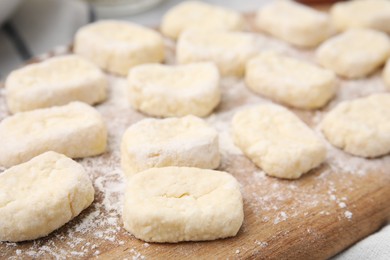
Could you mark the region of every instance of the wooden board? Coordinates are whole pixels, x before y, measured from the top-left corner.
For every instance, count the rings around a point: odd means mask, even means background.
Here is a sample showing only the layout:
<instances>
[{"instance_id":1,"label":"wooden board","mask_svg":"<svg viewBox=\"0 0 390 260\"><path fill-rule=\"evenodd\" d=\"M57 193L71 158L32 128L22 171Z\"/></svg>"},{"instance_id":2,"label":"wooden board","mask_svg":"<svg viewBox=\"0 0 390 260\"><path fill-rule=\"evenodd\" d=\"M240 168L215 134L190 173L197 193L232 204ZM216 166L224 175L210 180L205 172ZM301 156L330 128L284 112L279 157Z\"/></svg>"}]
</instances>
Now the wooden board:
<instances>
[{"instance_id":1,"label":"wooden board","mask_svg":"<svg viewBox=\"0 0 390 260\"><path fill-rule=\"evenodd\" d=\"M121 135L128 126L145 117L130 108L125 96L126 80L109 75L110 87L109 99L96 107L107 121L109 132L109 150L101 156L79 160L93 180L96 191L95 203L75 219L47 237L30 242L18 243L0 243L0 258L85 258L98 257L106 259L142 259L146 258L167 259L191 258L195 259L216 258L244 259L324 259L333 256L386 224L390 214L390 155L375 159L365 159L351 156L335 148L328 144L328 158L325 163L298 180L290 181L268 177L235 148L229 136L229 126L232 115L244 105L261 103L269 101L250 92L241 79L227 78L221 82L223 93L222 101L214 114L206 120L219 131L222 157L222 163L219 169L230 173L237 178L242 185L245 216L244 224L236 237L227 239L207 242L190 242L174 244L149 244L136 239L123 229L120 215L122 204L124 183L119 163L119 146ZM385 88L378 73L366 79L351 81L340 80L337 97L324 109L316 111L292 110L318 132L318 124L325 113L341 101L380 92L385 92ZM313 62L313 51L296 49L263 34L260 49L272 49L284 52L289 55ZM8 116L3 89L0 88L0 120ZM169 55L168 63L173 62L173 42L167 42ZM57 55L58 51L40 58L45 59L49 56Z\"/></svg>"}]
</instances>

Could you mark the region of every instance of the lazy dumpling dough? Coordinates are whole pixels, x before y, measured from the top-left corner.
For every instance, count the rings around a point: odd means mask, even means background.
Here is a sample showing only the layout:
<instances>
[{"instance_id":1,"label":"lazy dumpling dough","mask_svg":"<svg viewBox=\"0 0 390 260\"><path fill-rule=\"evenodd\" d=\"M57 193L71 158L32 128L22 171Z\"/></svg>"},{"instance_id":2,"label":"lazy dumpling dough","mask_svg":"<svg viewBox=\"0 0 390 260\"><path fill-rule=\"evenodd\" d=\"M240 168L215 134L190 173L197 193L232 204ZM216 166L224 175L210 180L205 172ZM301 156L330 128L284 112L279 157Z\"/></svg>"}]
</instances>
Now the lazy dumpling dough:
<instances>
[{"instance_id":1,"label":"lazy dumpling dough","mask_svg":"<svg viewBox=\"0 0 390 260\"><path fill-rule=\"evenodd\" d=\"M256 17L256 26L275 37L297 46L302 47L315 47L330 36L333 32L329 16L324 13L295 2L296 1L288 1L281 0L277 1L274 1L259 10Z\"/></svg>"},{"instance_id":2,"label":"lazy dumpling dough","mask_svg":"<svg viewBox=\"0 0 390 260\"><path fill-rule=\"evenodd\" d=\"M255 36L249 33L235 32L224 32L191 30L187 30L180 35L177 46L177 61L180 63L190 63L204 61L214 62L223 76L243 76L246 62L258 52L257 43Z\"/></svg>"},{"instance_id":3,"label":"lazy dumpling dough","mask_svg":"<svg viewBox=\"0 0 390 260\"><path fill-rule=\"evenodd\" d=\"M198 1L185 1L175 6L166 13L163 18L161 28L162 33L176 40L181 33L182 32L188 29L233 31L242 29L244 24L243 19L239 13L228 9Z\"/></svg>"},{"instance_id":4,"label":"lazy dumpling dough","mask_svg":"<svg viewBox=\"0 0 390 260\"><path fill-rule=\"evenodd\" d=\"M90 60L106 71L123 76L127 75L130 68L140 64L158 62L164 61L164 46L163 39L160 34L153 30L142 26L127 22L109 20L92 23L85 26L78 30L75 37L74 44L74 52Z\"/></svg>"},{"instance_id":5,"label":"lazy dumpling dough","mask_svg":"<svg viewBox=\"0 0 390 260\"><path fill-rule=\"evenodd\" d=\"M387 85L387 89L389 89L390 91L390 59L388 59L388 60L385 67L383 71L383 79L386 85Z\"/></svg>"},{"instance_id":6,"label":"lazy dumpling dough","mask_svg":"<svg viewBox=\"0 0 390 260\"><path fill-rule=\"evenodd\" d=\"M153 168L137 174L129 181L126 189L123 216L124 227L137 238L149 242L170 242L212 240L235 236L241 227L244 218L242 197L238 183L234 177L225 172L187 167L166 167L164 168Z\"/></svg>"},{"instance_id":7,"label":"lazy dumpling dough","mask_svg":"<svg viewBox=\"0 0 390 260\"><path fill-rule=\"evenodd\" d=\"M94 190L92 183L87 174L81 165L63 155L53 152L46 152L25 163L15 166L7 170L0 174L0 241L5 241L16 242L35 239L46 236L53 231L59 228L78 215L94 201Z\"/></svg>"},{"instance_id":8,"label":"lazy dumpling dough","mask_svg":"<svg viewBox=\"0 0 390 260\"><path fill-rule=\"evenodd\" d=\"M390 54L390 41L387 35L381 32L368 29L351 29L326 41L317 49L316 54L319 64L328 69L332 70L337 74L349 78L358 78L366 76L374 71L384 63Z\"/></svg>"},{"instance_id":9,"label":"lazy dumpling dough","mask_svg":"<svg viewBox=\"0 0 390 260\"><path fill-rule=\"evenodd\" d=\"M201 119L193 116L187 116L180 118L156 119L145 119L129 127L126 131L122 139L121 148L121 162L123 171L126 176L131 176L136 173L154 167L177 166L185 166L214 169L218 167L220 163L220 158L218 142L218 133Z\"/></svg>"},{"instance_id":10,"label":"lazy dumpling dough","mask_svg":"<svg viewBox=\"0 0 390 260\"><path fill-rule=\"evenodd\" d=\"M342 149L351 154L364 157L375 157L390 153L390 93L383 93L381 94L376 94L366 97L350 101L345 101L339 104L325 116L321 124L322 130L325 136L331 144Z\"/></svg>"},{"instance_id":11,"label":"lazy dumpling dough","mask_svg":"<svg viewBox=\"0 0 390 260\"><path fill-rule=\"evenodd\" d=\"M0 124L0 165L8 167L25 162L38 155L47 151L53 151L61 153L72 158L77 158L97 155L102 153L106 150L107 132L105 124L100 114L92 107L84 103L78 102L73 102L65 106L54 107L18 113L3 120Z\"/></svg>"},{"instance_id":12,"label":"lazy dumpling dough","mask_svg":"<svg viewBox=\"0 0 390 260\"><path fill-rule=\"evenodd\" d=\"M308 109L315 109L323 106L334 96L336 87L336 75L331 71L323 69L302 61L271 52L266 52L257 56L249 61L246 66L246 71L245 80L248 87L252 90L257 93L293 107Z\"/></svg>"},{"instance_id":13,"label":"lazy dumpling dough","mask_svg":"<svg viewBox=\"0 0 390 260\"><path fill-rule=\"evenodd\" d=\"M69 55L49 59L40 63L32 64L20 69L13 71L8 77L5 83L8 108L13 113L60 105L64 105L72 101L81 101L92 105L106 99L107 80L104 74L92 63L82 58L75 55Z\"/></svg>"},{"instance_id":14,"label":"lazy dumpling dough","mask_svg":"<svg viewBox=\"0 0 390 260\"><path fill-rule=\"evenodd\" d=\"M325 146L316 134L296 116L291 112L281 106L270 104L263 104L247 108L241 110L235 114L232 123L233 137L236 144L256 165L264 170L268 175L281 178L292 179L299 178L301 175L318 166L325 160L326 154L326 150Z\"/></svg>"},{"instance_id":15,"label":"lazy dumpling dough","mask_svg":"<svg viewBox=\"0 0 390 260\"><path fill-rule=\"evenodd\" d=\"M390 0L356 0L354 1L350 1L340 2L333 5L330 11L331 18L333 23L337 30L342 31L352 28L369 28L385 32L390 33Z\"/></svg>"},{"instance_id":16,"label":"lazy dumpling dough","mask_svg":"<svg viewBox=\"0 0 390 260\"><path fill-rule=\"evenodd\" d=\"M147 64L138 66L131 70L128 77L128 95L131 105L142 112L152 116L163 117L182 116L190 114L202 117L210 114L215 107L219 104L221 96L219 82L220 77L217 69L215 65L211 63L192 63L194 64L172 66L157 64Z\"/></svg>"}]
</instances>

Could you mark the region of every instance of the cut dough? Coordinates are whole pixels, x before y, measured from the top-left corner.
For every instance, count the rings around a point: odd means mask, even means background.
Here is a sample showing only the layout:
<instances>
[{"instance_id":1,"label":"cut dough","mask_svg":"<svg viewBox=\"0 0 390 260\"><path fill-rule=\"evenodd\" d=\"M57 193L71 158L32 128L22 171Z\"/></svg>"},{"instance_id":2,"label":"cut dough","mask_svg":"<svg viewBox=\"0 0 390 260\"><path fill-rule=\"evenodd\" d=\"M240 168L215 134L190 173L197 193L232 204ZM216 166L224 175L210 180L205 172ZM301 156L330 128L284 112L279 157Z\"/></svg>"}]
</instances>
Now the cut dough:
<instances>
[{"instance_id":1,"label":"cut dough","mask_svg":"<svg viewBox=\"0 0 390 260\"><path fill-rule=\"evenodd\" d=\"M112 73L124 76L128 74L129 69L137 65L146 63L161 62L164 58L164 46L163 39L160 34L148 28L128 22L109 20L101 21L85 26L78 30L75 37L74 50L75 53L85 57L92 61L100 67Z\"/></svg>"},{"instance_id":2,"label":"cut dough","mask_svg":"<svg viewBox=\"0 0 390 260\"><path fill-rule=\"evenodd\" d=\"M179 63L189 63L203 61L210 61L215 63L219 69L222 76L242 76L244 73L245 65L248 59L255 55L258 51L256 39L254 35L249 33L233 32L219 32L192 30L184 31L179 38L177 46L177 59Z\"/></svg>"},{"instance_id":3,"label":"cut dough","mask_svg":"<svg viewBox=\"0 0 390 260\"><path fill-rule=\"evenodd\" d=\"M348 29L355 28L369 28L386 32L390 34L390 1L386 0L361 0L357 1L352 1L340 2L333 5L330 11L332 22L336 28L340 31L344 31Z\"/></svg>"},{"instance_id":4,"label":"cut dough","mask_svg":"<svg viewBox=\"0 0 390 260\"><path fill-rule=\"evenodd\" d=\"M387 86L387 90L388 88L390 91L390 59L388 59L388 60L385 67L383 71L383 77L384 81Z\"/></svg>"},{"instance_id":5,"label":"cut dough","mask_svg":"<svg viewBox=\"0 0 390 260\"><path fill-rule=\"evenodd\" d=\"M219 104L220 100L219 73L215 65L211 63L195 63L193 64L173 66L154 64L147 64L138 66L130 71L128 78L128 86L129 100L133 107L149 115L161 117L182 116L190 114L198 116L205 116L211 113L214 108Z\"/></svg>"},{"instance_id":6,"label":"cut dough","mask_svg":"<svg viewBox=\"0 0 390 260\"><path fill-rule=\"evenodd\" d=\"M264 170L268 175L288 179L295 179L300 177L301 175L318 166L325 160L326 154L326 148L322 141L317 137L313 131L291 112L281 106L270 104L264 104L243 109L235 114L232 123L234 140L237 146L258 166Z\"/></svg>"},{"instance_id":7,"label":"cut dough","mask_svg":"<svg viewBox=\"0 0 390 260\"><path fill-rule=\"evenodd\" d=\"M244 215L243 210L243 202L238 183L234 177L225 172L187 167L167 167L163 168L152 168L136 175L129 181L126 191L123 215L124 227L137 238L149 242L171 242L190 241L211 240L228 237L235 236L242 225Z\"/></svg>"},{"instance_id":8,"label":"cut dough","mask_svg":"<svg viewBox=\"0 0 390 260\"><path fill-rule=\"evenodd\" d=\"M373 72L384 63L390 54L390 41L387 35L383 33L369 29L352 29L332 38L325 42L317 49L316 55L319 63L326 68L333 70L337 74L349 78L358 78L366 76Z\"/></svg>"},{"instance_id":9,"label":"cut dough","mask_svg":"<svg viewBox=\"0 0 390 260\"><path fill-rule=\"evenodd\" d=\"M339 104L325 116L321 124L322 130L325 136L333 145L342 149L351 154L364 157L375 157L390 153L390 94L386 93L381 94L376 94L366 97L350 101L345 101Z\"/></svg>"},{"instance_id":10,"label":"cut dough","mask_svg":"<svg viewBox=\"0 0 390 260\"><path fill-rule=\"evenodd\" d=\"M52 58L37 64L33 64L12 72L7 79L5 84L6 90L7 103L10 111L13 113L60 105L65 105L72 101L81 101L92 105L106 99L107 80L105 76L95 65L84 59L74 55L57 57Z\"/></svg>"},{"instance_id":11,"label":"cut dough","mask_svg":"<svg viewBox=\"0 0 390 260\"><path fill-rule=\"evenodd\" d=\"M175 6L166 13L163 18L161 28L162 33L176 40L182 31L189 29L234 31L243 29L244 22L243 19L239 13L228 9L198 1L185 1Z\"/></svg>"},{"instance_id":12,"label":"cut dough","mask_svg":"<svg viewBox=\"0 0 390 260\"><path fill-rule=\"evenodd\" d=\"M91 181L81 165L63 155L53 152L46 152L25 163L13 167L0 174L0 240L5 241L16 242L35 239L46 236L50 233L59 228L78 215L82 211L90 205L94 199L94 189Z\"/></svg>"},{"instance_id":13,"label":"cut dough","mask_svg":"<svg viewBox=\"0 0 390 260\"><path fill-rule=\"evenodd\" d=\"M217 132L206 124L204 120L193 116L187 116L182 118L156 119L145 119L129 127L126 131L122 139L121 148L121 158L122 168L126 176L131 176L135 173L154 167L177 166L185 166L214 169L218 167L220 163L220 158Z\"/></svg>"},{"instance_id":14,"label":"cut dough","mask_svg":"<svg viewBox=\"0 0 390 260\"><path fill-rule=\"evenodd\" d=\"M246 84L252 90L257 93L294 107L306 109L315 109L323 106L335 95L336 77L332 71L325 70L305 62L271 52L265 52L252 59L247 63L246 70Z\"/></svg>"},{"instance_id":15,"label":"cut dough","mask_svg":"<svg viewBox=\"0 0 390 260\"><path fill-rule=\"evenodd\" d=\"M106 149L107 135L106 127L100 114L92 107L84 103L78 102L73 102L65 106L48 108L18 113L3 120L0 124L0 165L8 167L25 162L38 155L47 151L54 151L64 154L69 157L76 158L91 156L103 153Z\"/></svg>"},{"instance_id":16,"label":"cut dough","mask_svg":"<svg viewBox=\"0 0 390 260\"><path fill-rule=\"evenodd\" d=\"M333 31L330 20L329 15L293 1L274 1L258 11L256 18L256 25L264 31L274 36L291 44L301 47L315 47L330 36Z\"/></svg>"}]
</instances>

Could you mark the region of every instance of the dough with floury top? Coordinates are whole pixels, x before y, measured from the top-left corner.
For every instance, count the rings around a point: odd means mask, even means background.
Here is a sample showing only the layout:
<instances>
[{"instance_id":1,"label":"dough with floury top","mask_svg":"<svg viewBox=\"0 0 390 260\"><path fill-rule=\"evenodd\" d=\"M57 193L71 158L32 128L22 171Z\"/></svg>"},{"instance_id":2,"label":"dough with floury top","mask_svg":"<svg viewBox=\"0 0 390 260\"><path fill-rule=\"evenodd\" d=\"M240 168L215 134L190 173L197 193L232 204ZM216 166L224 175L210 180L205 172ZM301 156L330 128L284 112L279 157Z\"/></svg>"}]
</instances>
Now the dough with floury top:
<instances>
[{"instance_id":1,"label":"dough with floury top","mask_svg":"<svg viewBox=\"0 0 390 260\"><path fill-rule=\"evenodd\" d=\"M20 69L13 71L8 77L5 83L7 103L9 110L13 113L54 106L65 105L73 101L81 101L91 105L105 100L107 95L107 88L108 82L103 72L92 63L82 58L75 55L67 55L49 59L40 63L28 65Z\"/></svg>"},{"instance_id":2,"label":"dough with floury top","mask_svg":"<svg viewBox=\"0 0 390 260\"><path fill-rule=\"evenodd\" d=\"M107 138L107 131L106 126L99 112L92 107L82 102L72 102L67 105L41 109L18 113L1 121L0 126L0 166L8 167L25 162L40 154L49 151L54 151L65 155L72 158L78 158L98 155L104 152L106 148Z\"/></svg>"},{"instance_id":3,"label":"dough with floury top","mask_svg":"<svg viewBox=\"0 0 390 260\"><path fill-rule=\"evenodd\" d=\"M384 82L386 85L388 90L390 90L390 59L388 59L382 73Z\"/></svg>"},{"instance_id":4,"label":"dough with floury top","mask_svg":"<svg viewBox=\"0 0 390 260\"><path fill-rule=\"evenodd\" d=\"M337 147L342 149L347 152L354 155L364 157L376 157L390 153L390 93L382 93L380 94L375 94L365 97L349 101L344 101L339 104L326 115L321 123L321 128L323 133L330 143Z\"/></svg>"},{"instance_id":5,"label":"dough with floury top","mask_svg":"<svg viewBox=\"0 0 390 260\"><path fill-rule=\"evenodd\" d=\"M390 41L389 36L381 32L368 29L351 29L324 42L316 51L316 57L319 64L324 67L333 71L337 74L344 77L353 79L364 77L372 73L382 65L390 55Z\"/></svg>"},{"instance_id":6,"label":"dough with floury top","mask_svg":"<svg viewBox=\"0 0 390 260\"><path fill-rule=\"evenodd\" d=\"M254 92L282 103L293 107L305 109L314 109L322 107L335 95L336 87L336 75L331 71L317 67L309 63L272 52L264 52L249 61L246 66L246 71L245 80L248 87Z\"/></svg>"},{"instance_id":7,"label":"dough with floury top","mask_svg":"<svg viewBox=\"0 0 390 260\"><path fill-rule=\"evenodd\" d=\"M241 227L244 217L242 196L240 190L239 184L233 176L225 172L188 167L166 167L162 168L153 168L142 172L136 175L129 181L126 189L123 213L124 228L137 238L149 242L167 242L172 243L184 241L195 241L212 240L235 236Z\"/></svg>"},{"instance_id":8,"label":"dough with floury top","mask_svg":"<svg viewBox=\"0 0 390 260\"><path fill-rule=\"evenodd\" d=\"M45 236L64 225L72 219L79 215L82 211L90 205L94 199L94 189L91 181L82 166L64 155L53 152L46 152L22 164L13 167L0 174L0 241L17 242L36 239Z\"/></svg>"},{"instance_id":9,"label":"dough with floury top","mask_svg":"<svg viewBox=\"0 0 390 260\"><path fill-rule=\"evenodd\" d=\"M294 114L282 106L271 104L263 104L241 109L234 115L232 123L232 131L235 144L259 167L268 175L280 178L291 179L297 179L303 174L320 165L326 159L326 149L324 144L316 134Z\"/></svg>"}]
</instances>

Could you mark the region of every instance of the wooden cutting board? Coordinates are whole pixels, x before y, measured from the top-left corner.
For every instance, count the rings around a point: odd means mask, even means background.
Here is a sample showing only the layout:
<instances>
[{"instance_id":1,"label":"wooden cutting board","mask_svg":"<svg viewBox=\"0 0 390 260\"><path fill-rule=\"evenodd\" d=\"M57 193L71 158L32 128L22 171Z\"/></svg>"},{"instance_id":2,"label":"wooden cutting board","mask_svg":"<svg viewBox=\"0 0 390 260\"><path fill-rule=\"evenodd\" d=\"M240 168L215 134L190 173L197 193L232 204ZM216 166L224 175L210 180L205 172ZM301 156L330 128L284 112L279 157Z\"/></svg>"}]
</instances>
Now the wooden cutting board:
<instances>
[{"instance_id":1,"label":"wooden cutting board","mask_svg":"<svg viewBox=\"0 0 390 260\"><path fill-rule=\"evenodd\" d=\"M106 259L142 259L146 258L169 259L191 258L195 259L216 258L243 259L324 259L335 255L386 224L390 215L390 155L374 159L365 159L351 156L329 145L327 161L298 180L290 181L268 177L239 151L233 144L230 135L230 121L235 111L246 105L257 104L269 101L250 92L241 79L225 78L221 83L223 92L222 101L215 113L206 119L212 125L219 131L222 157L222 163L219 169L229 172L238 179L242 186L245 216L244 224L236 237L227 239L205 242L190 242L174 244L159 244L145 243L133 237L123 229L121 217L124 183L119 163L119 147L121 136L127 127L145 116L133 110L127 102L125 93L126 83L125 79L109 75L110 83L109 99L96 107L106 120L109 131L109 150L101 156L79 160L92 178L96 192L95 202L75 219L47 237L35 241L20 243L0 243L0 258L47 258L87 258L98 257ZM292 110L321 135L318 129L318 124L325 113L341 101L385 91L379 72L366 79L350 81L339 79L338 95L324 109L316 111ZM260 45L259 50L271 49L283 52L288 55L314 62L313 51L296 49L262 34L259 39ZM4 89L0 87L0 121L9 115L5 104ZM174 60L174 43L167 40L168 64ZM62 49L41 57L37 61L59 54L68 53L69 49ZM252 17L248 16L249 25Z\"/></svg>"}]
</instances>

